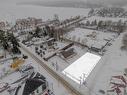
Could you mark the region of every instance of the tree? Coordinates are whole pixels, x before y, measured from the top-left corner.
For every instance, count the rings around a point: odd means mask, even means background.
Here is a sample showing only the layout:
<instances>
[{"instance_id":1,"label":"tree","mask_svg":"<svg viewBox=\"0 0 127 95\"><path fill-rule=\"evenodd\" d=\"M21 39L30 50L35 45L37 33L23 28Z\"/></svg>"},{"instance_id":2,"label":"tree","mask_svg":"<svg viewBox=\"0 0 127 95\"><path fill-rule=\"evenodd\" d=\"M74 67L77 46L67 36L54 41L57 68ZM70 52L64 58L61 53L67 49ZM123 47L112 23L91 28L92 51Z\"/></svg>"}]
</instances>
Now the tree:
<instances>
[{"instance_id":1,"label":"tree","mask_svg":"<svg viewBox=\"0 0 127 95\"><path fill-rule=\"evenodd\" d=\"M127 35L126 33L123 37L122 44L123 42L122 48L121 46L121 50L127 50Z\"/></svg>"},{"instance_id":2,"label":"tree","mask_svg":"<svg viewBox=\"0 0 127 95\"><path fill-rule=\"evenodd\" d=\"M38 49L38 47L35 47L35 51L39 50Z\"/></svg>"},{"instance_id":3,"label":"tree","mask_svg":"<svg viewBox=\"0 0 127 95\"><path fill-rule=\"evenodd\" d=\"M46 32L45 30L45 34L51 36L51 30L49 26L47 24L45 27Z\"/></svg>"},{"instance_id":4,"label":"tree","mask_svg":"<svg viewBox=\"0 0 127 95\"><path fill-rule=\"evenodd\" d=\"M93 8L89 11L88 16L90 16L94 15L94 9Z\"/></svg>"},{"instance_id":5,"label":"tree","mask_svg":"<svg viewBox=\"0 0 127 95\"><path fill-rule=\"evenodd\" d=\"M2 43L4 50L7 50L9 47L9 45L6 40L4 43L3 41L3 45Z\"/></svg>"},{"instance_id":6,"label":"tree","mask_svg":"<svg viewBox=\"0 0 127 95\"><path fill-rule=\"evenodd\" d=\"M4 31L0 30L0 42L3 43L4 41L5 34Z\"/></svg>"},{"instance_id":7,"label":"tree","mask_svg":"<svg viewBox=\"0 0 127 95\"><path fill-rule=\"evenodd\" d=\"M55 25L59 25L60 23L59 17L58 14L55 14L54 17L54 23Z\"/></svg>"},{"instance_id":8,"label":"tree","mask_svg":"<svg viewBox=\"0 0 127 95\"><path fill-rule=\"evenodd\" d=\"M9 50L7 49L12 48L12 51L14 54L17 53L21 53L21 52L18 47L19 47L19 44L16 38L16 36L15 38L13 33L8 33L4 31L0 31L0 41L4 49L5 50ZM12 46L11 48L10 42L12 45Z\"/></svg>"},{"instance_id":9,"label":"tree","mask_svg":"<svg viewBox=\"0 0 127 95\"><path fill-rule=\"evenodd\" d=\"M117 24L118 33L119 33L123 32L125 28L125 24L123 23L121 19L120 19Z\"/></svg>"},{"instance_id":10,"label":"tree","mask_svg":"<svg viewBox=\"0 0 127 95\"><path fill-rule=\"evenodd\" d=\"M13 54L21 54L21 52L18 47L14 45L12 49Z\"/></svg>"},{"instance_id":11,"label":"tree","mask_svg":"<svg viewBox=\"0 0 127 95\"><path fill-rule=\"evenodd\" d=\"M55 20L59 21L59 17L58 14L54 14L54 20Z\"/></svg>"},{"instance_id":12,"label":"tree","mask_svg":"<svg viewBox=\"0 0 127 95\"><path fill-rule=\"evenodd\" d=\"M112 23L112 22L113 21L109 20L105 22L107 27L110 27Z\"/></svg>"},{"instance_id":13,"label":"tree","mask_svg":"<svg viewBox=\"0 0 127 95\"><path fill-rule=\"evenodd\" d=\"M97 24L96 18L94 21L92 21L91 25L94 26L98 25Z\"/></svg>"},{"instance_id":14,"label":"tree","mask_svg":"<svg viewBox=\"0 0 127 95\"><path fill-rule=\"evenodd\" d=\"M99 21L98 24L97 29L100 29L98 28L102 29L103 25L102 27L103 21Z\"/></svg>"},{"instance_id":15,"label":"tree","mask_svg":"<svg viewBox=\"0 0 127 95\"><path fill-rule=\"evenodd\" d=\"M126 46L127 46L127 33L125 36L124 34L123 41L123 45Z\"/></svg>"},{"instance_id":16,"label":"tree","mask_svg":"<svg viewBox=\"0 0 127 95\"><path fill-rule=\"evenodd\" d=\"M0 30L0 41L5 51L6 50L7 50L9 46L8 41L8 39L6 35L5 36L5 31Z\"/></svg>"},{"instance_id":17,"label":"tree","mask_svg":"<svg viewBox=\"0 0 127 95\"><path fill-rule=\"evenodd\" d=\"M9 35L12 36L10 38L8 37L10 41L13 45L14 46L20 47L20 46L16 38L16 36L15 38L13 33Z\"/></svg>"},{"instance_id":18,"label":"tree","mask_svg":"<svg viewBox=\"0 0 127 95\"><path fill-rule=\"evenodd\" d=\"M46 29L47 28L43 28L43 35L44 37L48 35Z\"/></svg>"},{"instance_id":19,"label":"tree","mask_svg":"<svg viewBox=\"0 0 127 95\"><path fill-rule=\"evenodd\" d=\"M89 26L90 24L90 22L88 20L86 23L86 26Z\"/></svg>"},{"instance_id":20,"label":"tree","mask_svg":"<svg viewBox=\"0 0 127 95\"><path fill-rule=\"evenodd\" d=\"M42 30L38 27L37 27L33 36L36 37L40 37L40 33Z\"/></svg>"},{"instance_id":21,"label":"tree","mask_svg":"<svg viewBox=\"0 0 127 95\"><path fill-rule=\"evenodd\" d=\"M43 48L43 45L40 45L40 48Z\"/></svg>"}]
</instances>

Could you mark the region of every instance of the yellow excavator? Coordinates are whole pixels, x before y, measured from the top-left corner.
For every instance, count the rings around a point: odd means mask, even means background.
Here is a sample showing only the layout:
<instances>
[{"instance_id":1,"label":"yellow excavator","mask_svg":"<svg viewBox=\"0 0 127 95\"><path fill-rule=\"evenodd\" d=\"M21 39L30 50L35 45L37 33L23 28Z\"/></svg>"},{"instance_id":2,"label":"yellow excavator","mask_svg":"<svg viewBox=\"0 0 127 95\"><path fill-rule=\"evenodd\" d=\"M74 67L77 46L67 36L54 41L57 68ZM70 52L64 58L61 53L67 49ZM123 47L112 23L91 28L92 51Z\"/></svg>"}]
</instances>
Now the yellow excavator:
<instances>
[{"instance_id":1,"label":"yellow excavator","mask_svg":"<svg viewBox=\"0 0 127 95\"><path fill-rule=\"evenodd\" d=\"M23 63L24 65L24 62L26 61L21 58L16 58L16 60L15 58L13 62L10 66L11 68L15 70L18 70Z\"/></svg>"}]
</instances>

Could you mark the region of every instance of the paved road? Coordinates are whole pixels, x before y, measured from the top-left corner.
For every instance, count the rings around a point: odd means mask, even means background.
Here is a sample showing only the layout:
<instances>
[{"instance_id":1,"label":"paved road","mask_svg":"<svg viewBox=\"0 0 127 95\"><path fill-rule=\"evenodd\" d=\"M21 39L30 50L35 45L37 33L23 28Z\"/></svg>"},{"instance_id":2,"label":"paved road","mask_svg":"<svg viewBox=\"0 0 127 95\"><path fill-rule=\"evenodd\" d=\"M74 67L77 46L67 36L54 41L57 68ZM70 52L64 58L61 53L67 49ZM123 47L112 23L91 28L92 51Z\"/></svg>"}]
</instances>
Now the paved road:
<instances>
[{"instance_id":1,"label":"paved road","mask_svg":"<svg viewBox=\"0 0 127 95\"><path fill-rule=\"evenodd\" d=\"M68 83L70 82L68 82L59 75L48 66L44 63L46 61L43 61L38 58L25 47L24 45L20 44L21 48L27 53L39 64L51 75L57 80L60 82L61 82L62 85L68 90L74 94L71 95L85 95L83 94L76 89L75 90L75 86L74 88L73 86ZM48 63L47 62L47 64L48 64Z\"/></svg>"},{"instance_id":2,"label":"paved road","mask_svg":"<svg viewBox=\"0 0 127 95\"><path fill-rule=\"evenodd\" d=\"M61 29L69 27L72 25L74 25L90 17L82 17L78 19L77 19L66 24L62 25L58 27L55 28L59 29L60 28Z\"/></svg>"}]
</instances>

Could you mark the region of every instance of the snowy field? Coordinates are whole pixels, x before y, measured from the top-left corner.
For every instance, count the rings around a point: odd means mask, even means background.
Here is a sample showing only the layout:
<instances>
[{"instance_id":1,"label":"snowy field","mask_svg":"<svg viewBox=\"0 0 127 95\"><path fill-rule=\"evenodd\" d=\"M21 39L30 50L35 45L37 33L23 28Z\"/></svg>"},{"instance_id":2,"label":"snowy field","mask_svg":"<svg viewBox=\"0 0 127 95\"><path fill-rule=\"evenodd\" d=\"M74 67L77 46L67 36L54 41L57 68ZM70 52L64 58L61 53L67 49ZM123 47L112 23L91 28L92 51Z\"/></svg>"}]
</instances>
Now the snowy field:
<instances>
[{"instance_id":1,"label":"snowy field","mask_svg":"<svg viewBox=\"0 0 127 95\"><path fill-rule=\"evenodd\" d=\"M94 91L97 95L101 95L103 94L99 93L99 90L104 90L106 93L107 95L107 90L108 90L112 89L110 87L110 83L112 76L117 76L122 75L126 72L123 71L126 69L127 55L127 53L125 51L121 51L120 46L121 48L122 42L121 43L122 39L122 38L124 34L125 33L122 33L119 38L114 41L116 42L114 42L112 47L110 47L110 48L106 54L105 55L100 62L101 62L102 65L100 70L99 71L97 75L93 81L97 81L95 82L94 83L92 87L91 85L91 90L93 87L93 93ZM117 95L114 91L113 93L109 93L109 95ZM121 95L124 95L124 93L121 93ZM115 82L118 80L114 81ZM120 80L119 81L120 83ZM123 91L123 88L122 89Z\"/></svg>"},{"instance_id":2,"label":"snowy field","mask_svg":"<svg viewBox=\"0 0 127 95\"><path fill-rule=\"evenodd\" d=\"M92 75L94 74L95 77L88 77L91 78L87 81L90 81L89 92L90 92L89 95L103 95L103 94L98 91L100 90L104 90L106 94L105 95L107 95L107 90L111 89L110 88L110 81L112 76L119 75L123 75L125 67L126 68L127 57L127 53L120 50L121 44L121 42L123 34L121 34L115 41L111 47L108 50L99 62L101 64L99 70L98 68L98 72L94 73L92 73ZM64 8L46 7L30 5L16 5L16 3L12 3L17 1L15 0L13 0L13 2L11 2L12 0L6 0L10 2L10 3L7 4L5 1L1 2L0 7L1 14L0 17L0 21L6 20L5 21L13 22L13 24L15 20L19 18L33 17L42 18L44 21L53 18L54 14L58 14L61 20L68 18L72 17L70 16L74 16L81 15L86 16L89 11L88 10L90 9L84 9L68 8ZM31 58L30 57L27 61L28 64L32 63L32 67L33 65L37 71L41 72L41 74L45 76L47 79L51 87L49 88L54 91L55 95L75 95L70 93L72 92L67 91L60 82L55 79L49 74L39 65ZM63 70L80 57L88 51L85 49L77 48L76 47L77 51L81 51L76 55L72 61L68 60L65 62L66 61L62 59L57 56L54 57L49 60L49 63L59 61L58 67L59 65L60 70L57 72L61 74L62 69ZM73 37L74 35L76 41L80 41L85 40L86 35L88 35L93 32L93 30L83 29L78 29L78 28L73 31L69 33L66 35L69 39ZM97 37L96 41L102 43L100 42L104 42L104 39L114 39L116 36L116 34L111 33L107 33L95 31L96 32L98 37ZM11 82L16 80L17 76L19 76L20 78L19 73L15 73L5 78L0 80L0 82L7 82L11 83ZM123 18L109 18L91 17L93 18L89 18L89 20L95 20L95 18L98 20L104 20L102 21L108 20L117 21L120 19L126 21L127 19ZM65 76L66 81L67 80L77 88L82 91L85 92L84 87L80 88L78 86L75 82L70 80ZM95 43L95 39L93 40L88 39L88 46L90 43L90 45ZM0 95L9 95L6 93L0 93ZM115 93L111 93L113 94L108 94L111 95L118 95ZM42 58L38 56L39 60L40 59ZM31 51L34 52L33 48ZM120 95L124 95L123 93ZM48 65L51 66L52 64ZM1 64L0 66L1 68Z\"/></svg>"},{"instance_id":3,"label":"snowy field","mask_svg":"<svg viewBox=\"0 0 127 95\"><path fill-rule=\"evenodd\" d=\"M5 5L8 7L6 7L3 5L0 6L1 16L0 14L0 19L1 21L5 20L6 21L13 22L17 19L22 18L33 17L42 18L44 21L49 19L53 19L54 15L54 14L58 14L58 15L61 20L75 16L80 15L86 16L89 11L88 10L90 9L84 9L68 8L63 8L47 7L40 6L28 5L17 5L12 4L8 5Z\"/></svg>"},{"instance_id":4,"label":"snowy field","mask_svg":"<svg viewBox=\"0 0 127 95\"><path fill-rule=\"evenodd\" d=\"M52 7L54 8L49 7L45 7L30 5L18 5L11 3L10 4L2 3L0 7L1 14L0 16L0 20L3 21L8 21L14 23L16 19L23 18L31 17L42 18L44 21L49 19L53 19L54 15L54 14L58 14L60 19L63 20L67 18L73 17L74 16L81 15L86 16L88 12L88 9L84 9L68 8L58 8ZM56 80L43 69L38 65L32 64L34 65L32 66L36 65L35 66L40 73L41 71L41 74L45 76L51 85L49 86L53 86L51 90L53 90L55 94L56 95L71 95L71 92L69 92ZM28 63L37 63L33 60L31 59L30 58ZM9 79L8 81L12 80L13 77L17 75L15 74L13 74L12 77L6 78ZM6 93L2 93L1 95L6 95ZM74 95L73 93L72 95Z\"/></svg>"},{"instance_id":5,"label":"snowy field","mask_svg":"<svg viewBox=\"0 0 127 95\"><path fill-rule=\"evenodd\" d=\"M108 39L109 41L114 40L117 36L117 34L115 33L109 32L105 32L93 30L80 28L75 28L74 30L64 35L65 38L68 39L72 40L73 41L78 42L85 45L89 47L93 47L91 46L96 45L98 47L100 47L105 46L105 45L107 42Z\"/></svg>"},{"instance_id":6,"label":"snowy field","mask_svg":"<svg viewBox=\"0 0 127 95\"><path fill-rule=\"evenodd\" d=\"M97 22L102 21L107 21L118 22L119 20L123 21L127 21L127 18L123 18L115 17L117 18L113 17L103 17L93 16L91 17L86 20L82 21L82 22L86 23L87 20L91 21L89 22L96 20Z\"/></svg>"}]
</instances>

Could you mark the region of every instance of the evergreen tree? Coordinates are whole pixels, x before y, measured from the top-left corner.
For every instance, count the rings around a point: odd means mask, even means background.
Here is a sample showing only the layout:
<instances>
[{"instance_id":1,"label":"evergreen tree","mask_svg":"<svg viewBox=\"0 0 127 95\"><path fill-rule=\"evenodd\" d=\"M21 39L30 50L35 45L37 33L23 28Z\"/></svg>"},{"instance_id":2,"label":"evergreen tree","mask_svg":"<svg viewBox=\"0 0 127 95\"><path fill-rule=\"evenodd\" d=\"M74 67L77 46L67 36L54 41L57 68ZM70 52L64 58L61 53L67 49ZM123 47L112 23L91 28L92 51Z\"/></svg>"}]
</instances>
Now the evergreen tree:
<instances>
[{"instance_id":1,"label":"evergreen tree","mask_svg":"<svg viewBox=\"0 0 127 95\"><path fill-rule=\"evenodd\" d=\"M9 33L4 31L0 31L0 41L4 49L5 50L9 50L7 49L12 48L12 50L12 51L14 54L17 53L21 53L21 51L17 48L19 47L19 43L17 41L16 36L15 38L13 33ZM12 45L12 47L11 46L9 43L9 41Z\"/></svg>"},{"instance_id":2,"label":"evergreen tree","mask_svg":"<svg viewBox=\"0 0 127 95\"><path fill-rule=\"evenodd\" d=\"M93 8L89 11L88 16L90 16L94 15L94 9Z\"/></svg>"},{"instance_id":3,"label":"evergreen tree","mask_svg":"<svg viewBox=\"0 0 127 95\"><path fill-rule=\"evenodd\" d=\"M20 47L20 46L16 38L16 36L15 38L13 33L12 32L10 40L13 45L14 47L14 45L18 47Z\"/></svg>"},{"instance_id":4,"label":"evergreen tree","mask_svg":"<svg viewBox=\"0 0 127 95\"><path fill-rule=\"evenodd\" d=\"M89 26L90 24L90 22L88 20L86 23L86 26Z\"/></svg>"},{"instance_id":5,"label":"evergreen tree","mask_svg":"<svg viewBox=\"0 0 127 95\"><path fill-rule=\"evenodd\" d=\"M36 37L40 37L40 33L42 30L38 27L37 27L33 36Z\"/></svg>"},{"instance_id":6,"label":"evergreen tree","mask_svg":"<svg viewBox=\"0 0 127 95\"><path fill-rule=\"evenodd\" d=\"M97 29L102 29L103 25L102 27L103 21L99 21L98 24Z\"/></svg>"},{"instance_id":7,"label":"evergreen tree","mask_svg":"<svg viewBox=\"0 0 127 95\"><path fill-rule=\"evenodd\" d=\"M117 28L118 32L119 33L123 32L125 28L125 24L121 21L123 20L119 20L117 24Z\"/></svg>"},{"instance_id":8,"label":"evergreen tree","mask_svg":"<svg viewBox=\"0 0 127 95\"><path fill-rule=\"evenodd\" d=\"M94 26L98 25L97 24L97 21L95 20L93 21L92 21L91 25Z\"/></svg>"}]
</instances>

